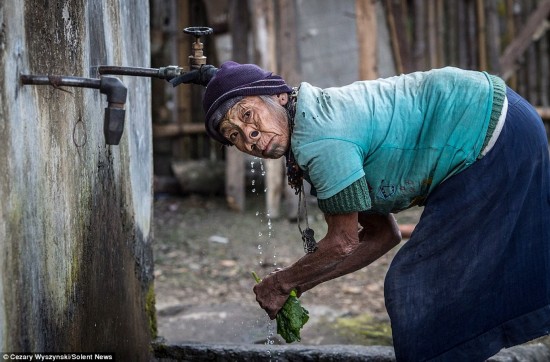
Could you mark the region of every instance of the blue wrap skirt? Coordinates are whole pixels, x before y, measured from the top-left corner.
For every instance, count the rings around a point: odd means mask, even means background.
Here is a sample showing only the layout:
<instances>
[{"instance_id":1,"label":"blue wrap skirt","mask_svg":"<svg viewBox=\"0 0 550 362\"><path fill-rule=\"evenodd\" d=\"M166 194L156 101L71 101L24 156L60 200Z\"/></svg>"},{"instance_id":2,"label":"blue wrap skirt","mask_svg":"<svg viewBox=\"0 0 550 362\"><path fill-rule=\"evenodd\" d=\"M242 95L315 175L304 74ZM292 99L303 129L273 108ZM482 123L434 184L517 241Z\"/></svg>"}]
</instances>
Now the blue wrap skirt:
<instances>
[{"instance_id":1,"label":"blue wrap skirt","mask_svg":"<svg viewBox=\"0 0 550 362\"><path fill-rule=\"evenodd\" d=\"M392 262L385 280L386 305L391 321L397 361L482 361L497 353L500 349L525 342L550 333L550 168L547 136L541 119L531 105L513 91L507 88L508 110L503 128L493 149L467 169L443 182L428 198L421 218L409 241L404 244Z\"/></svg>"}]
</instances>

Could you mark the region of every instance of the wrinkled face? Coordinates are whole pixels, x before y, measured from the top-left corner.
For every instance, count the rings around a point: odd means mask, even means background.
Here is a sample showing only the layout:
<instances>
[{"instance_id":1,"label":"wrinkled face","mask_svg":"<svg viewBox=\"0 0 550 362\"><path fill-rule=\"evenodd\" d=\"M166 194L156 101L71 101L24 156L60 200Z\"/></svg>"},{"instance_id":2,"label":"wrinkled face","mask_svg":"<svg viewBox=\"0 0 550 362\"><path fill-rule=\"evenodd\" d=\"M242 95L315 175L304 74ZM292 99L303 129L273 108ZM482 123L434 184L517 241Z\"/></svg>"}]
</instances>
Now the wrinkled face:
<instances>
[{"instance_id":1,"label":"wrinkled face","mask_svg":"<svg viewBox=\"0 0 550 362\"><path fill-rule=\"evenodd\" d=\"M283 105L287 103L288 99L288 94L282 94L275 96L270 96L266 97L252 96L246 97L231 108L227 113L220 125L220 133L241 151L256 157L276 159L284 155L289 147L290 136L287 113Z\"/></svg>"}]
</instances>

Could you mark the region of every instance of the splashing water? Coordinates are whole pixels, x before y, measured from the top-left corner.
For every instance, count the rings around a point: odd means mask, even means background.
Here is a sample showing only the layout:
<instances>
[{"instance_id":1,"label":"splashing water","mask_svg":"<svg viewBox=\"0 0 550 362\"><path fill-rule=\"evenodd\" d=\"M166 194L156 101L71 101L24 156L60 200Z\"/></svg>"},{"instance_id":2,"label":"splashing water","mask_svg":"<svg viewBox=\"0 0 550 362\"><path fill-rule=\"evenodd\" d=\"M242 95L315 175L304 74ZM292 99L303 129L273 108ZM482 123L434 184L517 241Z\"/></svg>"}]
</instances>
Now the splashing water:
<instances>
[{"instance_id":1,"label":"splashing water","mask_svg":"<svg viewBox=\"0 0 550 362\"><path fill-rule=\"evenodd\" d=\"M270 243L273 235L273 226L269 212L269 210L265 211L256 210L255 214L259 221L259 227L257 243L257 247L260 267L264 266L265 259L264 250L267 254L271 247ZM252 188L251 190L254 197L261 197L265 199L267 190L267 187L263 189L263 192L258 192L257 187L258 181L255 177L265 177L266 173L263 162L260 158L254 158L250 163L252 177L251 184ZM270 319L267 325L267 336L265 345L268 346L267 353L270 362L274 356L270 348L275 344L275 324ZM274 251L272 267L277 266L276 259L276 254ZM259 163L259 176L256 172L255 168L257 163ZM264 202L260 202L259 205L264 205ZM265 180L263 180L265 186Z\"/></svg>"}]
</instances>

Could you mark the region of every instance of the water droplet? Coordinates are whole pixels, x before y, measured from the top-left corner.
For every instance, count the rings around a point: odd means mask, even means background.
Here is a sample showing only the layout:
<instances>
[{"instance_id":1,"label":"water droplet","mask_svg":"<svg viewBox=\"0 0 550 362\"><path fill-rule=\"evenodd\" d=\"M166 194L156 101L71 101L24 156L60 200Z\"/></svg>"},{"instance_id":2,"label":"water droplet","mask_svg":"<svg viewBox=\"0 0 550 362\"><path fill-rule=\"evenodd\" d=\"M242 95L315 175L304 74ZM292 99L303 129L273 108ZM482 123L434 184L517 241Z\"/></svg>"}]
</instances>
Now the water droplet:
<instances>
[{"instance_id":1,"label":"water droplet","mask_svg":"<svg viewBox=\"0 0 550 362\"><path fill-rule=\"evenodd\" d=\"M252 191L254 194L256 192L256 188L253 188Z\"/></svg>"},{"instance_id":2,"label":"water droplet","mask_svg":"<svg viewBox=\"0 0 550 362\"><path fill-rule=\"evenodd\" d=\"M258 210L255 215L258 216L259 216L260 212Z\"/></svg>"},{"instance_id":3,"label":"water droplet","mask_svg":"<svg viewBox=\"0 0 550 362\"><path fill-rule=\"evenodd\" d=\"M252 180L252 185L255 185L255 180Z\"/></svg>"}]
</instances>

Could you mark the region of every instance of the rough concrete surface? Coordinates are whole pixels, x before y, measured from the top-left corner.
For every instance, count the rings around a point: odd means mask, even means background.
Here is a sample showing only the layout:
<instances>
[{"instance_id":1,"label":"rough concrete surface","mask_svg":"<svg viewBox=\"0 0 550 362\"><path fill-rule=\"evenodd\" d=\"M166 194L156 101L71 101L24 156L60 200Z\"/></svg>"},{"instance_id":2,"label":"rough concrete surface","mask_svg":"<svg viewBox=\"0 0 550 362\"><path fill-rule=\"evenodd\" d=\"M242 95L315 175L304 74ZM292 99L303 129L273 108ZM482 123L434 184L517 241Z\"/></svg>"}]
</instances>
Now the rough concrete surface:
<instances>
[{"instance_id":1,"label":"rough concrete surface","mask_svg":"<svg viewBox=\"0 0 550 362\"><path fill-rule=\"evenodd\" d=\"M107 146L102 131L106 98L98 89L21 84L20 74L95 77L90 69L100 64L149 66L149 22L148 1L51 0L0 1L0 207L0 350L32 352L115 352L120 360L148 360L151 323L147 314L146 295L152 287L151 219L152 215L152 143L150 117L150 88L148 79L123 79L129 91L126 105L126 126L119 146Z\"/></svg>"}]
</instances>

